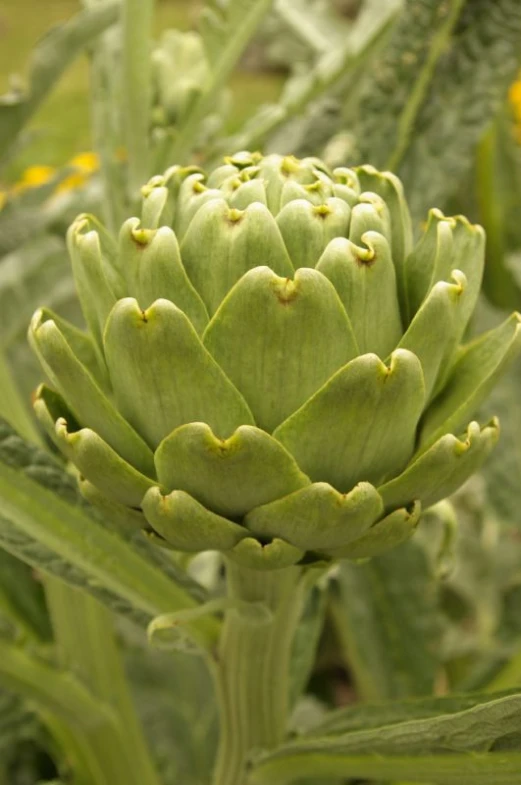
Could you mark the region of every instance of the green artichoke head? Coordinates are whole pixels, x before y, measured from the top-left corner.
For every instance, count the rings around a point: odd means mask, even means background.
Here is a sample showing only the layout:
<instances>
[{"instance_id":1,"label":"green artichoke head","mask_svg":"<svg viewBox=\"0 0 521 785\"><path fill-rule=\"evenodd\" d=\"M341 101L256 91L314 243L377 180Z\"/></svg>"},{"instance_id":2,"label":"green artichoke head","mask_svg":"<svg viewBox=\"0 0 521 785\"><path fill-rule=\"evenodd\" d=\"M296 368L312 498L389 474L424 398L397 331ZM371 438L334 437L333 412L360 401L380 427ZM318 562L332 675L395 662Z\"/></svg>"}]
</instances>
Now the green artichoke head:
<instances>
[{"instance_id":1,"label":"green artichoke head","mask_svg":"<svg viewBox=\"0 0 521 785\"><path fill-rule=\"evenodd\" d=\"M43 308L34 315L29 337L52 386L41 385L34 402L38 417L79 472L85 495L140 526L161 544L183 551L220 550L252 568L273 568L328 559L370 557L410 537L423 510L450 494L479 467L499 437L496 420L482 427L469 420L521 344L518 314L467 345L460 345L479 293L484 257L484 232L464 219L432 210L419 241L414 245L409 214L399 179L369 166L331 171L319 160L240 152L207 175L195 167L173 167L144 186L141 216L124 222L117 242L92 217L81 215L69 230L68 241L78 293L88 329L85 333Z\"/></svg>"}]
</instances>

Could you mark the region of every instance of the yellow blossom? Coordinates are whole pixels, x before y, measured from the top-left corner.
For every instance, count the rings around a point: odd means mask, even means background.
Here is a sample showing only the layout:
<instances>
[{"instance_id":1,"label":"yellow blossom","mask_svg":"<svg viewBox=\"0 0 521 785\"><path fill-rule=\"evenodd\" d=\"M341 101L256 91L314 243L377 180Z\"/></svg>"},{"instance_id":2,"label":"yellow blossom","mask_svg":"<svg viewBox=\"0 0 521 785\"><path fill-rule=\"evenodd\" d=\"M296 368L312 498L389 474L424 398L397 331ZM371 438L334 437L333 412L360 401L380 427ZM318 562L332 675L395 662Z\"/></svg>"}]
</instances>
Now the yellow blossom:
<instances>
[{"instance_id":1,"label":"yellow blossom","mask_svg":"<svg viewBox=\"0 0 521 785\"><path fill-rule=\"evenodd\" d=\"M99 158L94 152L84 152L75 156L68 162L68 166L74 168L75 172L66 177L57 187L56 192L61 193L80 188L99 167Z\"/></svg>"},{"instance_id":2,"label":"yellow blossom","mask_svg":"<svg viewBox=\"0 0 521 785\"><path fill-rule=\"evenodd\" d=\"M35 165L28 168L24 171L21 179L13 188L13 193L19 193L31 188L35 188L45 184L51 180L57 171L54 167L43 165Z\"/></svg>"},{"instance_id":3,"label":"yellow blossom","mask_svg":"<svg viewBox=\"0 0 521 785\"><path fill-rule=\"evenodd\" d=\"M521 144L521 73L520 76L511 86L509 90L509 101L512 111L515 127L514 131L515 137L519 144Z\"/></svg>"}]
</instances>

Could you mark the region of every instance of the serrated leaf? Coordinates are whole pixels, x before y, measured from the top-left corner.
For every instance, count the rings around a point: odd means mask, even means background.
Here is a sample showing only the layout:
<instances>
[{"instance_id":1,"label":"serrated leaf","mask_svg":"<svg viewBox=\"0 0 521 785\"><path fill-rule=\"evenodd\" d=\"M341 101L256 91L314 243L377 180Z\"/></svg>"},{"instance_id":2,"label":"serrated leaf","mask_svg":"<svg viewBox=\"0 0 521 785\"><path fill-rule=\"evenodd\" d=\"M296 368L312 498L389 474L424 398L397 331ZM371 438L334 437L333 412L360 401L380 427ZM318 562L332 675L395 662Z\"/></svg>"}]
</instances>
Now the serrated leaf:
<instances>
[{"instance_id":1,"label":"serrated leaf","mask_svg":"<svg viewBox=\"0 0 521 785\"><path fill-rule=\"evenodd\" d=\"M363 160L370 160L375 166L394 168L404 155L402 150L407 144L427 91L436 71L437 63L448 43L454 26L465 0L455 0L442 4L435 0L408 0L388 46L376 65L362 95L359 134L359 142ZM393 167L390 161L396 162Z\"/></svg>"},{"instance_id":2,"label":"serrated leaf","mask_svg":"<svg viewBox=\"0 0 521 785\"><path fill-rule=\"evenodd\" d=\"M360 694L365 700L372 700L430 694L433 688L438 665L437 652L438 621L434 580L422 551L413 541L403 545L364 564L343 563L338 573L332 594L331 605L335 626L347 664Z\"/></svg>"},{"instance_id":3,"label":"serrated leaf","mask_svg":"<svg viewBox=\"0 0 521 785\"><path fill-rule=\"evenodd\" d=\"M516 0L475 0L464 4L459 0L444 4L433 0L409 0L399 26L381 61L376 63L361 106L358 134L361 157L373 161L376 165L392 167L403 180L414 218L421 219L430 205L443 206L472 162L474 149L482 134L502 104L505 94L517 71L520 55L518 43L521 32L521 7ZM459 21L456 15L463 6ZM451 91L445 88L450 81Z\"/></svg>"}]
</instances>

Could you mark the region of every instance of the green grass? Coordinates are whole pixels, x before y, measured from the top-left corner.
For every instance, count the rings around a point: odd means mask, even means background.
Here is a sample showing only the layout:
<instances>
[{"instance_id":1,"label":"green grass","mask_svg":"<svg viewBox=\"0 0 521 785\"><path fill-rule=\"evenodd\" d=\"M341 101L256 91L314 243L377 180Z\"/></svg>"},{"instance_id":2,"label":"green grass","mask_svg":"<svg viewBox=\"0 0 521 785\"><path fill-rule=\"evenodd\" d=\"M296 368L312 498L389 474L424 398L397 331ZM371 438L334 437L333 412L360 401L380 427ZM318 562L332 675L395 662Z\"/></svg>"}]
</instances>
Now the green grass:
<instances>
[{"instance_id":1,"label":"green grass","mask_svg":"<svg viewBox=\"0 0 521 785\"><path fill-rule=\"evenodd\" d=\"M62 165L76 153L90 149L91 143L89 120L89 78L87 61L84 56L72 66L59 82L54 91L41 108L30 127L31 139L13 162L7 173L8 179L16 179L24 168L32 164ZM0 9L0 94L7 89L11 74L25 74L31 49L50 27L70 17L81 8L78 0L3 0ZM233 77L232 86L235 99L229 121L230 127L234 127L245 119L260 104L274 100L280 90L281 76L240 71ZM158 0L157 33L167 27L177 27L186 31L195 25L198 4L193 0Z\"/></svg>"}]
</instances>

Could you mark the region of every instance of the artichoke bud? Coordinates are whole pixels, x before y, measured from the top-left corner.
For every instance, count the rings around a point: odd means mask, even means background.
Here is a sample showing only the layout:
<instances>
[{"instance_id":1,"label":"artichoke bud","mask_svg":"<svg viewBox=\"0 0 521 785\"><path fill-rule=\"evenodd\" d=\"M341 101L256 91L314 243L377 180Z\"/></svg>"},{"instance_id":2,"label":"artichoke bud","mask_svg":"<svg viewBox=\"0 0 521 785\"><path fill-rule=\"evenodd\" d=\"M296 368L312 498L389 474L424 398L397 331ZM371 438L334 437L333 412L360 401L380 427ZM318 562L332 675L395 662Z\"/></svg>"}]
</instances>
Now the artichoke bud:
<instances>
[{"instance_id":1,"label":"artichoke bud","mask_svg":"<svg viewBox=\"0 0 521 785\"><path fill-rule=\"evenodd\" d=\"M205 54L203 43L199 35L193 32L183 33L176 30L168 30L163 34L160 45L152 52L152 76L156 99L163 112L166 124L174 124L182 121L201 92L202 86L209 73L209 67Z\"/></svg>"},{"instance_id":2,"label":"artichoke bud","mask_svg":"<svg viewBox=\"0 0 521 785\"><path fill-rule=\"evenodd\" d=\"M367 166L329 170L320 160L239 151L207 175L195 167L174 166L142 187L142 212L123 223L117 242L92 217L80 216L67 233L76 286L87 328L85 333L44 308L31 320L30 341L50 382L37 390L34 406L40 422L80 474L85 496L133 530L143 525L151 542L182 551L219 550L252 569L274 569L341 558L360 559L380 553L412 536L422 510L451 494L482 464L498 439L497 420L481 426L470 418L521 348L521 317L517 314L465 346L460 344L478 296L483 266L484 233L465 219L431 211L419 242L414 247L410 219L401 183L393 174Z\"/></svg>"}]
</instances>

